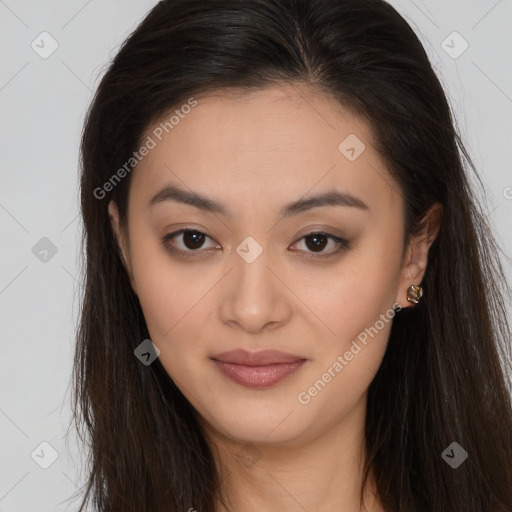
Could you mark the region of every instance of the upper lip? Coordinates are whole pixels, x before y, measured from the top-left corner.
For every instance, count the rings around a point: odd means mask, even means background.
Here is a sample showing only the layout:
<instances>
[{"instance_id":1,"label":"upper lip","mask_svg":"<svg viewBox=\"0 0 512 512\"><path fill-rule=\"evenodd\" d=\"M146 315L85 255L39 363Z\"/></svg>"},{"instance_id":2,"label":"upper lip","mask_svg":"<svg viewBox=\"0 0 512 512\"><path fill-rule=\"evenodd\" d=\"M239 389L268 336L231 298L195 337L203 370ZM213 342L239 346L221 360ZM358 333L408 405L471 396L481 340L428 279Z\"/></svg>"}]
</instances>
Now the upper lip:
<instances>
[{"instance_id":1,"label":"upper lip","mask_svg":"<svg viewBox=\"0 0 512 512\"><path fill-rule=\"evenodd\" d=\"M297 361L304 360L305 358L282 352L275 350L262 350L253 352L249 352L243 349L235 349L215 355L212 359L229 363L251 366L267 365L271 364L296 362Z\"/></svg>"}]
</instances>

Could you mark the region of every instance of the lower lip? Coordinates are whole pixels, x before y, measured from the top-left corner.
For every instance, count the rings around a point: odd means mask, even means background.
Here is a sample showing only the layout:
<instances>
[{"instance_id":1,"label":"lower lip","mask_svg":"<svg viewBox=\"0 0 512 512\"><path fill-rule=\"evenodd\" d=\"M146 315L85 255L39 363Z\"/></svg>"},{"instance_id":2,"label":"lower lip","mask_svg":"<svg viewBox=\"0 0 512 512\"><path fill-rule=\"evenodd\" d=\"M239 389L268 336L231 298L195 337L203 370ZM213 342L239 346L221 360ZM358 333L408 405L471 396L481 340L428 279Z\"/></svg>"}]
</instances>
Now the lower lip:
<instances>
[{"instance_id":1,"label":"lower lip","mask_svg":"<svg viewBox=\"0 0 512 512\"><path fill-rule=\"evenodd\" d=\"M259 388L271 386L279 382L285 378L295 373L303 364L306 360L301 360L293 362L280 363L258 366L250 366L225 362L213 359L218 369L227 377L233 381L244 386L254 388Z\"/></svg>"}]
</instances>

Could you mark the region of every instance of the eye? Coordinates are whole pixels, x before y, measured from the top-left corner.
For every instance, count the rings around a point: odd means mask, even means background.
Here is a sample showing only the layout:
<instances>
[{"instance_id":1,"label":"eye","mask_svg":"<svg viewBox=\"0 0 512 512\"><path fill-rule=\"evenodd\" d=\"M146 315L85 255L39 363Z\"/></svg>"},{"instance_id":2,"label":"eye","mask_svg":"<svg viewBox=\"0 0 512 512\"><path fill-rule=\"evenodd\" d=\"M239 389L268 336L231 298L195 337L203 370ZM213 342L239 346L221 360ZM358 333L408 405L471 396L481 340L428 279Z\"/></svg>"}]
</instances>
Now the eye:
<instances>
[{"instance_id":1,"label":"eye","mask_svg":"<svg viewBox=\"0 0 512 512\"><path fill-rule=\"evenodd\" d=\"M167 250L173 252L186 254L188 256L195 252L203 246L205 240L210 238L204 233L194 229L186 228L164 236L162 240L162 243ZM183 235L181 244L172 244L169 242L175 238L179 240L181 234ZM221 248L218 245L212 248Z\"/></svg>"},{"instance_id":2,"label":"eye","mask_svg":"<svg viewBox=\"0 0 512 512\"><path fill-rule=\"evenodd\" d=\"M198 230L189 228L185 228L178 231L165 235L162 239L162 243L168 251L186 256L195 256L209 251L199 251L203 246L206 239L213 240L204 233ZM307 234L300 238L298 242L305 241L307 257L318 258L332 256L350 247L347 241L336 236L322 231L315 231ZM334 248L329 251L323 251L330 240ZM181 243L170 243L171 241L180 239L181 234ZM220 249L219 244L213 246L209 249Z\"/></svg>"},{"instance_id":3,"label":"eye","mask_svg":"<svg viewBox=\"0 0 512 512\"><path fill-rule=\"evenodd\" d=\"M306 248L312 251L306 256L314 258L321 257L319 258L332 256L339 253L344 250L348 249L350 246L347 241L336 236L322 231L316 231L305 235L298 241L304 241ZM323 251L330 240L334 249L330 251Z\"/></svg>"}]
</instances>

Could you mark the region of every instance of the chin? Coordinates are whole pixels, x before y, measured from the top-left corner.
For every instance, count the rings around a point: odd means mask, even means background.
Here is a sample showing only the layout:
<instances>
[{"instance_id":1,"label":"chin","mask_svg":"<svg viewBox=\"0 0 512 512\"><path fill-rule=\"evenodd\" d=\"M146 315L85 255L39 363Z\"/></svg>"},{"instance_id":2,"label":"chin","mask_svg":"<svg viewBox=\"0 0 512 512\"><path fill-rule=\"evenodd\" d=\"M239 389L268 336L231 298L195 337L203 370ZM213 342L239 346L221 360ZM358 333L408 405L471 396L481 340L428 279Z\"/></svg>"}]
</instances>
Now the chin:
<instances>
[{"instance_id":1,"label":"chin","mask_svg":"<svg viewBox=\"0 0 512 512\"><path fill-rule=\"evenodd\" d=\"M291 445L297 443L306 433L306 428L303 417L299 416L300 411L298 408L292 412L292 408L287 408L282 413L280 409L270 414L263 416L256 411L248 412L246 410L242 411L238 414L233 415L233 408L229 412L229 416L215 416L215 423L212 427L226 437L238 443L246 443L276 445L276 444Z\"/></svg>"}]
</instances>

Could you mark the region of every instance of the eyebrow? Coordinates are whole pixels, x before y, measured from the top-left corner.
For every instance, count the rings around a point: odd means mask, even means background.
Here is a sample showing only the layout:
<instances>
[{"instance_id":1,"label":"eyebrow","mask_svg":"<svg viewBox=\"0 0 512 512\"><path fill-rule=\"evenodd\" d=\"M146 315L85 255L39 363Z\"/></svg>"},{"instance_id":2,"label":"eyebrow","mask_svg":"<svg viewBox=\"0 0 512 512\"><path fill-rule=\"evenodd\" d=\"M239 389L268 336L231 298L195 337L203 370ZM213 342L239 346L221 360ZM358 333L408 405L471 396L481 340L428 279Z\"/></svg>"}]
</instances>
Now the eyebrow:
<instances>
[{"instance_id":1,"label":"eyebrow","mask_svg":"<svg viewBox=\"0 0 512 512\"><path fill-rule=\"evenodd\" d=\"M341 206L357 208L364 210L371 210L365 202L349 194L332 189L323 193L294 201L282 207L279 214L279 218L286 218L309 210L315 208L329 206ZM233 217L232 213L225 205L205 196L184 190L173 185L168 185L158 192L150 201L150 206L166 201L174 201L180 203L187 204L204 211L229 217Z\"/></svg>"}]
</instances>

